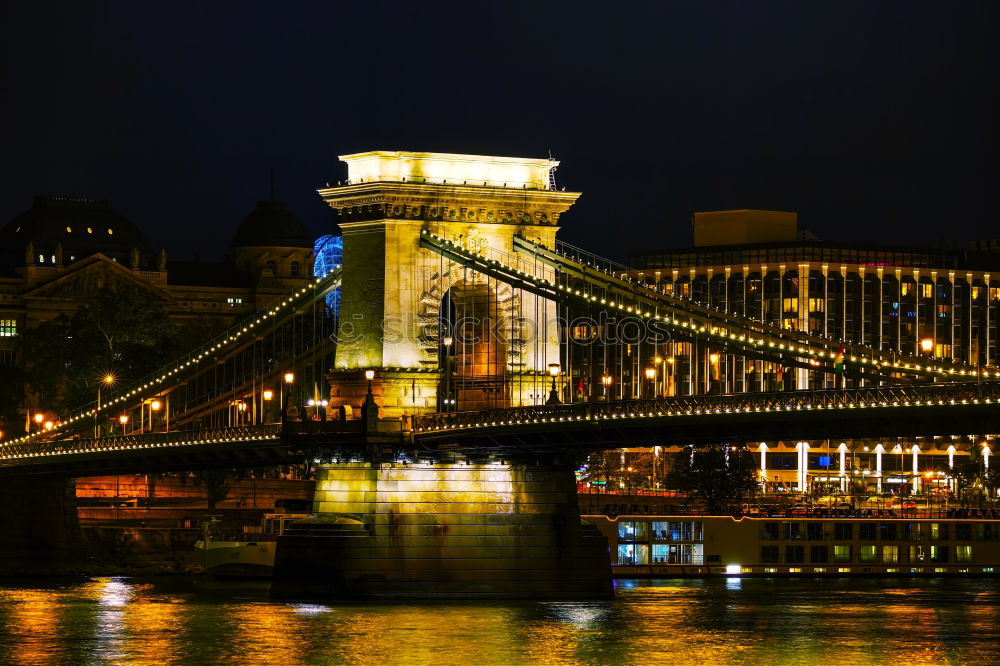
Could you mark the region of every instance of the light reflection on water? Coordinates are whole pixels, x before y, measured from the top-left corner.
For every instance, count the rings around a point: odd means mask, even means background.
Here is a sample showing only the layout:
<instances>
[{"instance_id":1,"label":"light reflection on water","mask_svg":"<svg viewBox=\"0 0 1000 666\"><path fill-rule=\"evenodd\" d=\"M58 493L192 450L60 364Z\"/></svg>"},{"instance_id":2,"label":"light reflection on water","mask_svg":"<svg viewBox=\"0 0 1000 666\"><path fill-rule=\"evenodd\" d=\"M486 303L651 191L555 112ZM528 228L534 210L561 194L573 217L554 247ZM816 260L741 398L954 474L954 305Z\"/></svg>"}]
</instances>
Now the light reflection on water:
<instances>
[{"instance_id":1,"label":"light reflection on water","mask_svg":"<svg viewBox=\"0 0 1000 666\"><path fill-rule=\"evenodd\" d=\"M908 663L994 663L1000 632L1000 580L789 580L743 579L619 581L617 598L611 601L366 604L306 604L269 601L266 584L163 579L143 582L110 578L70 584L6 583L0 594L0 661L30 664L57 663L141 663L216 662L292 664L326 662L369 663L604 663L669 661L673 663L809 663L872 664L903 659Z\"/></svg>"}]
</instances>

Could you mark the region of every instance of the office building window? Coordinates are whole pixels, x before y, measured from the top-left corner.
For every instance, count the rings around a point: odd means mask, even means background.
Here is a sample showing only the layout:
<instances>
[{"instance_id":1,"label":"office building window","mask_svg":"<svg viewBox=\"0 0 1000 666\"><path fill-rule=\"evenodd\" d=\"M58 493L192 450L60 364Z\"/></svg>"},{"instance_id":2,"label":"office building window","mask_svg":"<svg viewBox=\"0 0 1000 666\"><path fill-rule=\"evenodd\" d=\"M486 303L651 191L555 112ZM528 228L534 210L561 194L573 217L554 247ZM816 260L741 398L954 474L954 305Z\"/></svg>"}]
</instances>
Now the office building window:
<instances>
[{"instance_id":1,"label":"office building window","mask_svg":"<svg viewBox=\"0 0 1000 666\"><path fill-rule=\"evenodd\" d=\"M17 335L17 320L13 319L0 319L0 337L13 337Z\"/></svg>"}]
</instances>

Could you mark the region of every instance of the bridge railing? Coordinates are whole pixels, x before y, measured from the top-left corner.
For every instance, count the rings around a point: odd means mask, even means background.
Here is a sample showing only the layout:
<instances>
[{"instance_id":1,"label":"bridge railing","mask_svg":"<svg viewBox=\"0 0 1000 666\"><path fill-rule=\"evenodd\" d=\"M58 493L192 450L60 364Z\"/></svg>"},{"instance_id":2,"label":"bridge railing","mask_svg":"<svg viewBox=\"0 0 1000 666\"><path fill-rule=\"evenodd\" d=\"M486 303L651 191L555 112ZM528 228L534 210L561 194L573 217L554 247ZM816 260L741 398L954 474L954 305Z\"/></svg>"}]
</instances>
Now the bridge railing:
<instances>
[{"instance_id":1,"label":"bridge railing","mask_svg":"<svg viewBox=\"0 0 1000 666\"><path fill-rule=\"evenodd\" d=\"M92 438L76 438L63 440L27 442L0 446L0 466L22 463L25 458L136 450L156 448L205 445L278 439L282 428L279 423L265 425L241 426L199 430Z\"/></svg>"},{"instance_id":2,"label":"bridge railing","mask_svg":"<svg viewBox=\"0 0 1000 666\"><path fill-rule=\"evenodd\" d=\"M944 383L939 384L912 386L899 385L841 390L829 390L708 395L504 408L478 411L432 414L414 417L414 433L462 429L519 426L555 421L611 419L682 414L698 415L845 408L958 404L1000 403L1000 384Z\"/></svg>"}]
</instances>

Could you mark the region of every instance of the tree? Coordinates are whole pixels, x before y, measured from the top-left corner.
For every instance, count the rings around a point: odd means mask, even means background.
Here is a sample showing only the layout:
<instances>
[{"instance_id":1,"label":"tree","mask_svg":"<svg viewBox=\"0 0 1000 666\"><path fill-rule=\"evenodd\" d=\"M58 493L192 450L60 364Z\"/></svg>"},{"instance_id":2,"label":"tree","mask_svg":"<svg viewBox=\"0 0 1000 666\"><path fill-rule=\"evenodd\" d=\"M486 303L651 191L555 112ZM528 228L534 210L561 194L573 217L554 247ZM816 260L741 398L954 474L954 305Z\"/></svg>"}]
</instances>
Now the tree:
<instances>
[{"instance_id":1,"label":"tree","mask_svg":"<svg viewBox=\"0 0 1000 666\"><path fill-rule=\"evenodd\" d=\"M7 435L13 435L22 430L24 422L24 415L18 413L18 407L21 403L24 393L24 373L18 368L7 366L0 366L0 429L5 430Z\"/></svg>"},{"instance_id":2,"label":"tree","mask_svg":"<svg viewBox=\"0 0 1000 666\"><path fill-rule=\"evenodd\" d=\"M146 292L128 285L103 291L89 301L71 318L62 316L32 328L23 340L27 379L32 392L46 400L45 407L77 406L95 400L100 378L111 371L121 383L137 380L154 371L175 353L176 331L162 307Z\"/></svg>"},{"instance_id":3,"label":"tree","mask_svg":"<svg viewBox=\"0 0 1000 666\"><path fill-rule=\"evenodd\" d=\"M665 483L670 489L688 492L689 496L702 499L706 504L710 514L721 514L726 508L733 512L743 499L757 490L756 466L752 453L744 447L718 444L698 447L688 446L674 455Z\"/></svg>"},{"instance_id":4,"label":"tree","mask_svg":"<svg viewBox=\"0 0 1000 666\"><path fill-rule=\"evenodd\" d=\"M618 471L620 466L619 459L619 455L617 451L599 451L588 456L586 470L583 475L583 480L595 484L599 487L602 485L607 488L613 475Z\"/></svg>"}]
</instances>

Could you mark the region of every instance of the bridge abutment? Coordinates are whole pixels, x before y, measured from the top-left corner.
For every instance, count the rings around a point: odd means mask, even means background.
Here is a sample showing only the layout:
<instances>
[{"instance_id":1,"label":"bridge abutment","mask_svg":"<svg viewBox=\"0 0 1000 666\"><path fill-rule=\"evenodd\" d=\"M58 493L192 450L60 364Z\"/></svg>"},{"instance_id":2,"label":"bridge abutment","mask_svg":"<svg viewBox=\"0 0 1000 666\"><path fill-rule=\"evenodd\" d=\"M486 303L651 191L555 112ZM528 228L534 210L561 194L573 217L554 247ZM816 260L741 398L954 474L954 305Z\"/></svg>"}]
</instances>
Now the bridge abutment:
<instances>
[{"instance_id":1,"label":"bridge abutment","mask_svg":"<svg viewBox=\"0 0 1000 666\"><path fill-rule=\"evenodd\" d=\"M318 467L314 517L298 522L278 542L272 595L281 598L600 598L612 595L607 541L590 525L580 521L573 470L565 465L508 463L468 464L462 462L381 465L368 463L329 464Z\"/></svg>"}]
</instances>

